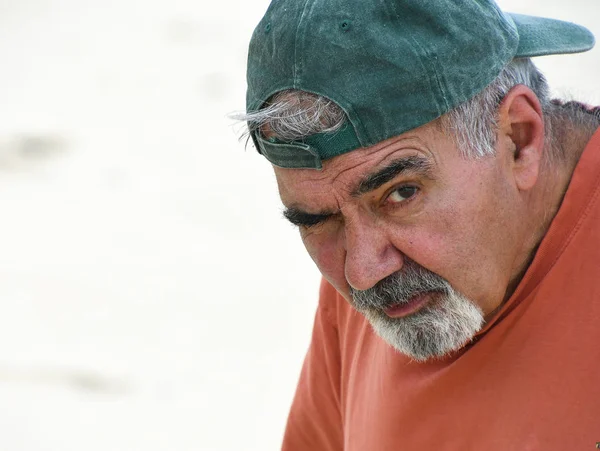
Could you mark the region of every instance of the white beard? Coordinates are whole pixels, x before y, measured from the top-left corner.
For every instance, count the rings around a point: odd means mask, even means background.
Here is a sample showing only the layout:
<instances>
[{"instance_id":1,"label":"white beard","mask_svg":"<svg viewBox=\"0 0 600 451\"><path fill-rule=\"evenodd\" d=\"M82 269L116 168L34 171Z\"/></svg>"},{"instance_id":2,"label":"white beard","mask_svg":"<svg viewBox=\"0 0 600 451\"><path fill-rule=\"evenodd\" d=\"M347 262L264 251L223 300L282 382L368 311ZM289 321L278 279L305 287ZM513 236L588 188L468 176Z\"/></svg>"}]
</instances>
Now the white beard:
<instances>
[{"instance_id":1,"label":"white beard","mask_svg":"<svg viewBox=\"0 0 600 451\"><path fill-rule=\"evenodd\" d=\"M377 334L397 350L417 360L422 361L435 357L440 357L461 348L472 339L484 324L484 315L478 305L452 288L447 280L406 258L402 269L380 281L374 286L366 290L356 290L351 288L352 303L357 310L365 315ZM406 304L417 295L427 294L433 298L418 311L404 317L392 318L385 313L386 309L396 305Z\"/></svg>"},{"instance_id":2,"label":"white beard","mask_svg":"<svg viewBox=\"0 0 600 451\"><path fill-rule=\"evenodd\" d=\"M453 351L458 350L468 343L482 327L484 323L484 317L480 308L453 289L449 294L439 294L433 302L413 314L399 318L392 318L388 316L380 309L369 309L363 312L377 334L398 351L419 361L424 361L431 358L443 356Z\"/></svg>"}]
</instances>

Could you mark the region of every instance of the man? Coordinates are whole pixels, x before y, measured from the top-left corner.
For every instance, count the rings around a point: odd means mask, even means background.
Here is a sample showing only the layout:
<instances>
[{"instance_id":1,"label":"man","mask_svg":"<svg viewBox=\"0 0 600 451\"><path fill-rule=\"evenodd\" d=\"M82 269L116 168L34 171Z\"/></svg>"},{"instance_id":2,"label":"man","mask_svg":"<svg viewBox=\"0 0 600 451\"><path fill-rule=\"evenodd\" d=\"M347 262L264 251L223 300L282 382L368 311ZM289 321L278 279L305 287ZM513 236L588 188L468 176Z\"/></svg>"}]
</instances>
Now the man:
<instances>
[{"instance_id":1,"label":"man","mask_svg":"<svg viewBox=\"0 0 600 451\"><path fill-rule=\"evenodd\" d=\"M256 29L249 50L246 122L257 150L273 164L287 219L298 226L304 245L324 276L312 339L288 421L283 450L591 450L600 439L600 194L600 113L580 103L549 100L546 82L529 57L590 50L595 40L585 28L559 21L504 13L490 0L275 0Z\"/></svg>"}]
</instances>

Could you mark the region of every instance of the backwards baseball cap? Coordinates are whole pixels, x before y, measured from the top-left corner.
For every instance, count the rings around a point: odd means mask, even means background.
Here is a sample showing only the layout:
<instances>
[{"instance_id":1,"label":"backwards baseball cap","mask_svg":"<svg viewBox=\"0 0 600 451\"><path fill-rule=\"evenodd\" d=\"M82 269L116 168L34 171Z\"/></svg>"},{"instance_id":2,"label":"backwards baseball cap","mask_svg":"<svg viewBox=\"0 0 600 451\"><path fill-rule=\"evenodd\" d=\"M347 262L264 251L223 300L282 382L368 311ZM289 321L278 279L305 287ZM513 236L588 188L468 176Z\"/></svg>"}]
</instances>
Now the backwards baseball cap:
<instances>
[{"instance_id":1,"label":"backwards baseball cap","mask_svg":"<svg viewBox=\"0 0 600 451\"><path fill-rule=\"evenodd\" d=\"M273 0L253 34L249 49L247 76L247 112L260 110L275 93L290 89L300 90L326 97L340 106L349 120L336 132L315 134L300 141L288 142L264 138L257 129L251 135L257 148L273 165L290 168L321 168L323 160L363 147L367 147L430 122L475 96L494 80L513 58L584 52L594 47L594 37L588 30L578 25L552 19L505 13L491 0Z\"/></svg>"}]
</instances>

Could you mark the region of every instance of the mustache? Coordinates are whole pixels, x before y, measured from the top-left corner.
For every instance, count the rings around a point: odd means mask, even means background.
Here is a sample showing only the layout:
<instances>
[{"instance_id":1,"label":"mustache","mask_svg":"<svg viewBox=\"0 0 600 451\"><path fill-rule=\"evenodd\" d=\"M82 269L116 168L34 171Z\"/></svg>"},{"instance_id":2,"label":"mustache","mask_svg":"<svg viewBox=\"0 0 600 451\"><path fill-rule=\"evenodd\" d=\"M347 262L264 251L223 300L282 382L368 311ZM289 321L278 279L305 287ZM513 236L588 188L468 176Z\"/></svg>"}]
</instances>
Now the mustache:
<instances>
[{"instance_id":1,"label":"mustache","mask_svg":"<svg viewBox=\"0 0 600 451\"><path fill-rule=\"evenodd\" d=\"M369 289L363 290L357 290L350 287L350 293L355 308L360 311L375 309L385 309L400 304L409 302L412 297L428 292L449 293L451 289L450 284L442 277L426 269L410 259L406 259L401 270L388 276Z\"/></svg>"}]
</instances>

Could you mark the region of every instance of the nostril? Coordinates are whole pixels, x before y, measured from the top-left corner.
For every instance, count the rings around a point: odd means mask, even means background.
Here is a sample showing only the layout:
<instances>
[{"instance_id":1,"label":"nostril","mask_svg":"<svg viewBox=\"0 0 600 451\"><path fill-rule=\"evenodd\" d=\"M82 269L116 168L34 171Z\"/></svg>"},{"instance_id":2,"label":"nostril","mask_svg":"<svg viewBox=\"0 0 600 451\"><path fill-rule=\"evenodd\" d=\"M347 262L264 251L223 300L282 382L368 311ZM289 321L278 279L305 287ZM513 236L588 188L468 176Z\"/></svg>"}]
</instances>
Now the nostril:
<instances>
[{"instance_id":1,"label":"nostril","mask_svg":"<svg viewBox=\"0 0 600 451\"><path fill-rule=\"evenodd\" d=\"M402 253L387 241L382 241L378 242L370 240L366 242L358 243L351 248L346 248L345 273L346 281L353 289L363 291L373 287L379 282L394 273L401 270L403 265L403 258Z\"/></svg>"}]
</instances>

